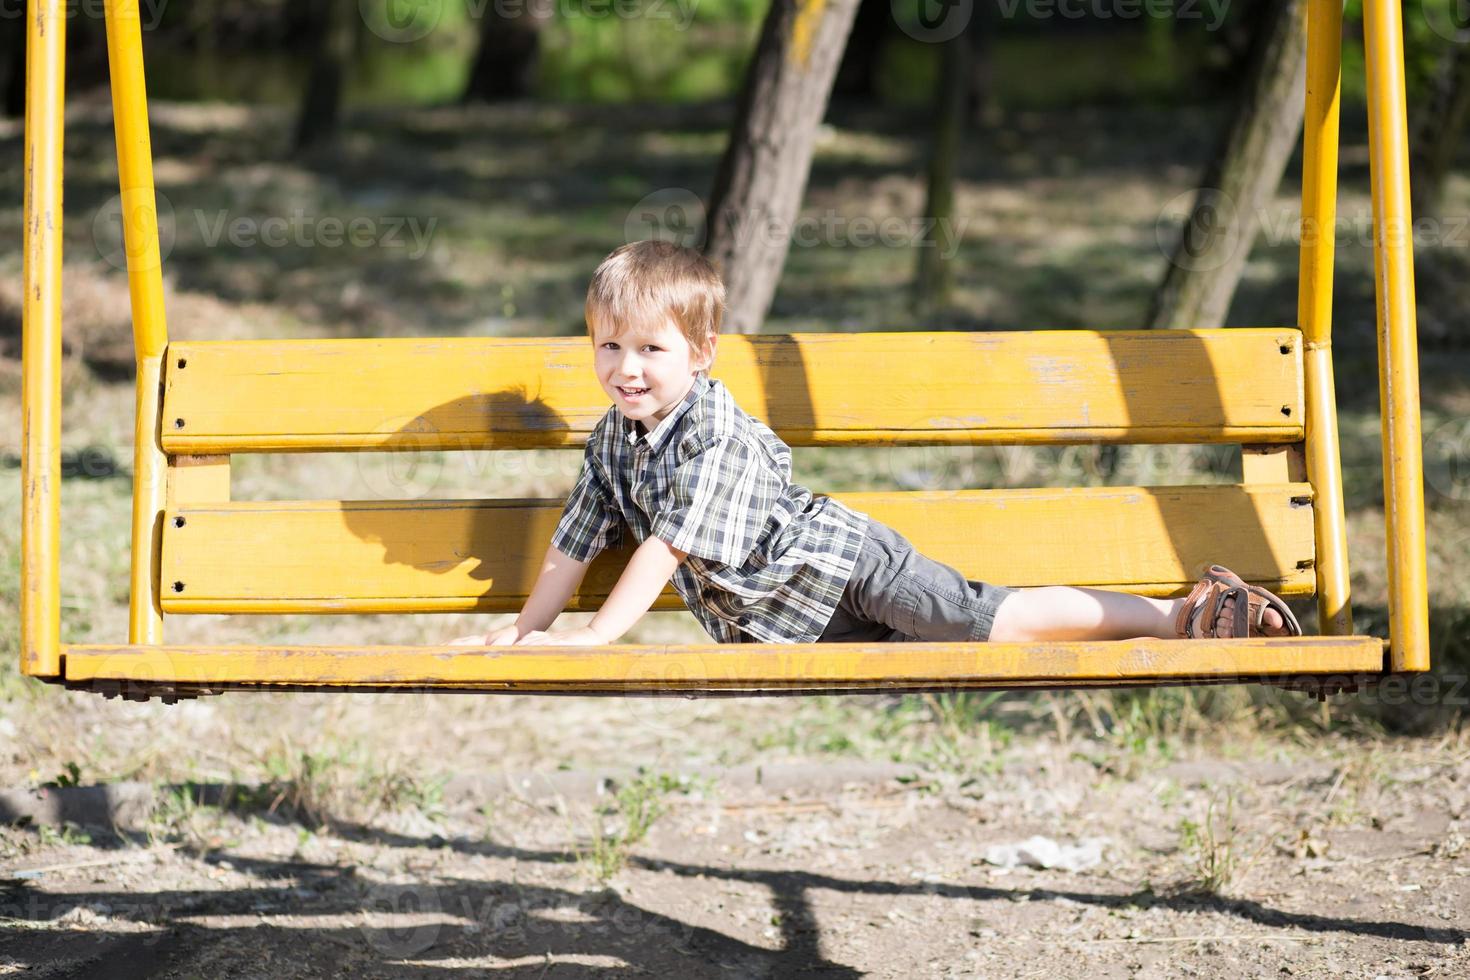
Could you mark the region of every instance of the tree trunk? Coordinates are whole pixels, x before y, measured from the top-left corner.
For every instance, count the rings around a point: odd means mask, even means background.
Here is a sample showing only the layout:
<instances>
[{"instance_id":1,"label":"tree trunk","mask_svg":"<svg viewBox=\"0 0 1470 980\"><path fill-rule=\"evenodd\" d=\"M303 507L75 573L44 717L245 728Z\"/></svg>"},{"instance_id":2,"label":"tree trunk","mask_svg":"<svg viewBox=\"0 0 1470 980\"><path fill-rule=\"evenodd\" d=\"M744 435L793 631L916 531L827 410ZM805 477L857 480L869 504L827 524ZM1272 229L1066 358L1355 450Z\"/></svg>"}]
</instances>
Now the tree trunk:
<instances>
[{"instance_id":1,"label":"tree trunk","mask_svg":"<svg viewBox=\"0 0 1470 980\"><path fill-rule=\"evenodd\" d=\"M310 20L312 62L295 129L294 148L299 152L335 138L340 120L343 78L350 58L354 32L352 23L357 7L348 0L312 0Z\"/></svg>"},{"instance_id":2,"label":"tree trunk","mask_svg":"<svg viewBox=\"0 0 1470 980\"><path fill-rule=\"evenodd\" d=\"M996 95L994 80L993 40L995 29L996 8L986 2L974 7L968 27L964 33L968 38L968 71L964 84L968 86L968 116L975 127L984 130L993 129L1001 123L1003 109Z\"/></svg>"},{"instance_id":3,"label":"tree trunk","mask_svg":"<svg viewBox=\"0 0 1470 980\"><path fill-rule=\"evenodd\" d=\"M857 6L857 0L773 0L747 74L729 141L718 170L711 195L704 251L724 275L727 291L726 329L736 333L757 333L769 309L790 244L793 227L807 183L817 133Z\"/></svg>"},{"instance_id":4,"label":"tree trunk","mask_svg":"<svg viewBox=\"0 0 1470 980\"><path fill-rule=\"evenodd\" d=\"M1461 143L1470 109L1470 45L1452 42L1444 53L1430 93L1415 121L1410 171L1412 179L1413 213L1415 217L1436 217L1442 201L1444 184Z\"/></svg>"},{"instance_id":5,"label":"tree trunk","mask_svg":"<svg viewBox=\"0 0 1470 980\"><path fill-rule=\"evenodd\" d=\"M1233 0L1228 9L1228 14L1211 36L1210 43L1214 50L1199 66L1196 76L1199 80L1200 92L1207 99L1224 98L1237 89L1240 79L1247 73L1259 47L1259 42L1271 9L1278 0ZM1176 19L1164 23L1176 39L1186 23Z\"/></svg>"},{"instance_id":6,"label":"tree trunk","mask_svg":"<svg viewBox=\"0 0 1470 980\"><path fill-rule=\"evenodd\" d=\"M475 101L492 102L529 96L534 93L540 53L540 33L543 22L541 12L550 9L549 5L528 2L505 11L499 3L484 4L478 49L460 101L467 103Z\"/></svg>"},{"instance_id":7,"label":"tree trunk","mask_svg":"<svg viewBox=\"0 0 1470 980\"><path fill-rule=\"evenodd\" d=\"M963 31L942 44L940 69L936 76L934 126L924 218L933 221L932 239L919 242L913 307L918 314L930 313L950 305L954 284L952 258L958 244L954 221L954 192L955 174L968 101L971 64L971 40L969 31Z\"/></svg>"},{"instance_id":8,"label":"tree trunk","mask_svg":"<svg viewBox=\"0 0 1470 980\"><path fill-rule=\"evenodd\" d=\"M1179 240L1173 250L1165 277L1154 297L1147 324L1151 328L1207 328L1223 326L1257 231L1257 214L1272 200L1301 131L1304 108L1305 68L1305 0L1286 0L1263 14L1254 54L1222 148L1205 170Z\"/></svg>"}]
</instances>

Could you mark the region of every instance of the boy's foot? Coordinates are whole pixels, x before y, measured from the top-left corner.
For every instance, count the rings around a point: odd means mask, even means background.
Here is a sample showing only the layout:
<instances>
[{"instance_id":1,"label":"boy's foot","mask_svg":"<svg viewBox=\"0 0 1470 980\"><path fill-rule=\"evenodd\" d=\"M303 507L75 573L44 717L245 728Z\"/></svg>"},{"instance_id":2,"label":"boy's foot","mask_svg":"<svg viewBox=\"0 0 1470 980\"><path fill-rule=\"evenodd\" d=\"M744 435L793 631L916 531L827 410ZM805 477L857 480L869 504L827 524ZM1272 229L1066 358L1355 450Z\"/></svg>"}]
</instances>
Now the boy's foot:
<instances>
[{"instance_id":1,"label":"boy's foot","mask_svg":"<svg viewBox=\"0 0 1470 980\"><path fill-rule=\"evenodd\" d=\"M1283 631L1284 621L1280 614L1273 608L1267 606L1262 615L1262 629L1268 635L1290 635L1288 631ZM1231 617L1236 599L1231 595L1222 602L1222 616Z\"/></svg>"},{"instance_id":2,"label":"boy's foot","mask_svg":"<svg viewBox=\"0 0 1470 980\"><path fill-rule=\"evenodd\" d=\"M1234 573L1218 565L1213 565L1182 604L1176 622L1176 634L1182 638L1230 638L1254 636L1299 636L1302 632L1296 617L1280 598L1267 590L1247 583Z\"/></svg>"}]
</instances>

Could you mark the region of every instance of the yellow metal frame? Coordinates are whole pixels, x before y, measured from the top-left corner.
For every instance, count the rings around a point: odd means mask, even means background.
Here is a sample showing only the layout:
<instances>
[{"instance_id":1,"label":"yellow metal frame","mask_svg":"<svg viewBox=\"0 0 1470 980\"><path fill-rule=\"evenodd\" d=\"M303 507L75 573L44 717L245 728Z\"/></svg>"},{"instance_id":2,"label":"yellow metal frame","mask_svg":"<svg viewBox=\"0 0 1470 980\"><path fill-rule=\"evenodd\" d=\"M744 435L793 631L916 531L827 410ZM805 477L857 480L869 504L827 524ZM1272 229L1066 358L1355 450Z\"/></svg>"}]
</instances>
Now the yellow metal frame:
<instances>
[{"instance_id":1,"label":"yellow metal frame","mask_svg":"<svg viewBox=\"0 0 1470 980\"><path fill-rule=\"evenodd\" d=\"M61 671L60 634L61 271L62 263L62 151L66 21L63 0L36 0L28 5L26 107L24 142L23 381L21 672L36 677L56 677Z\"/></svg>"},{"instance_id":2,"label":"yellow metal frame","mask_svg":"<svg viewBox=\"0 0 1470 980\"><path fill-rule=\"evenodd\" d=\"M164 646L158 568L170 470L160 428L166 330L138 6L136 0L107 0L106 13L124 233L138 370L129 646L64 646L60 639L60 312L65 13L63 0L34 0L28 6L24 257L21 667L29 676L76 683L135 681L157 691L302 684L360 690L410 686L486 690L703 690L892 689L929 683L955 686L1150 683L1288 678L1296 672L1321 673L1325 662L1366 676L1382 671L1381 643L1371 637L1353 637L1330 337L1340 78L1340 0L1310 0L1299 317L1304 343L1306 469L1315 495L1316 583L1322 636L1297 640L1131 641L1120 644L910 644L899 650L840 643L827 650L785 645L630 647L572 657L545 647L492 657L449 648L180 648ZM1427 582L1401 13L1397 0L1364 0L1391 630L1390 671L1422 671L1429 667ZM222 457L211 457L175 479L227 500ZM1290 461L1247 460L1257 474Z\"/></svg>"},{"instance_id":3,"label":"yellow metal frame","mask_svg":"<svg viewBox=\"0 0 1470 980\"><path fill-rule=\"evenodd\" d=\"M1414 286L1401 6L1396 0L1364 0L1365 59L1367 71L1377 328L1379 355L1387 561L1390 598L1391 668L1396 671L1423 671L1429 668L1428 600L1416 312Z\"/></svg>"}]
</instances>

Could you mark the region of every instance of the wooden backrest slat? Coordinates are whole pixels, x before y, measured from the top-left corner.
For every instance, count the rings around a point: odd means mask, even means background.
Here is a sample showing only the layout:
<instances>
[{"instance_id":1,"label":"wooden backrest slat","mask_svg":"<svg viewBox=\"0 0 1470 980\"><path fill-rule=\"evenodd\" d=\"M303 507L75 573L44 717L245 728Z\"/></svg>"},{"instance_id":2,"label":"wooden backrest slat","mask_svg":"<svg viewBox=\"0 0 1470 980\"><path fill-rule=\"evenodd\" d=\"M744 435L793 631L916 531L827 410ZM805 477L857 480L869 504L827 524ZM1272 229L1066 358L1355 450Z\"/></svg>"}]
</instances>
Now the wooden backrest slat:
<instances>
[{"instance_id":1,"label":"wooden backrest slat","mask_svg":"<svg viewBox=\"0 0 1470 980\"><path fill-rule=\"evenodd\" d=\"M1302 440L1303 406L1300 332L1289 327L1186 331L893 332L722 337L713 375L727 385L741 406L793 445L995 443L1282 443ZM169 454L361 449L406 450L576 447L610 405L593 375L591 342L580 337L179 342L170 345L166 368L162 442Z\"/></svg>"}]
</instances>

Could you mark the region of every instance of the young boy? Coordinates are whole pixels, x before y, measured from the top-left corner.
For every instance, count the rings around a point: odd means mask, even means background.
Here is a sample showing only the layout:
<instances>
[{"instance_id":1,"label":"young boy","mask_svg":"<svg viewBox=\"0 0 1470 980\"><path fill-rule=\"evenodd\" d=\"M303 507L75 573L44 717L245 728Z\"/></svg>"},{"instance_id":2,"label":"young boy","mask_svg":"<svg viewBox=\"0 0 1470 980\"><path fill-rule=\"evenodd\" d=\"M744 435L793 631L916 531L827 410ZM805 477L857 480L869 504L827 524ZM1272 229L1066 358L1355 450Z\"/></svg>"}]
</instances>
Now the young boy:
<instances>
[{"instance_id":1,"label":"young boy","mask_svg":"<svg viewBox=\"0 0 1470 980\"><path fill-rule=\"evenodd\" d=\"M579 479L570 493L533 590L514 624L451 642L474 645L595 645L615 643L644 614L671 580L689 608L716 642L806 642L1120 639L1135 637L1300 635L1300 628L1282 600L1216 566L1187 599L1156 599L1111 591L1066 587L1011 589L966 579L955 569L921 555L896 531L838 502L791 483L790 450L766 425L742 412L722 383L707 376L716 352L725 292L717 272L701 254L666 242L646 241L619 247L597 269L589 287L584 314L595 349L595 372L613 405L590 434ZM604 605L585 627L545 633L575 592L595 555L621 543L625 525L639 545Z\"/></svg>"}]
</instances>

